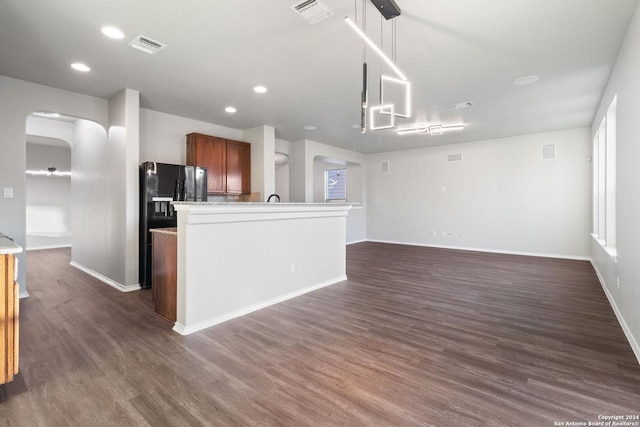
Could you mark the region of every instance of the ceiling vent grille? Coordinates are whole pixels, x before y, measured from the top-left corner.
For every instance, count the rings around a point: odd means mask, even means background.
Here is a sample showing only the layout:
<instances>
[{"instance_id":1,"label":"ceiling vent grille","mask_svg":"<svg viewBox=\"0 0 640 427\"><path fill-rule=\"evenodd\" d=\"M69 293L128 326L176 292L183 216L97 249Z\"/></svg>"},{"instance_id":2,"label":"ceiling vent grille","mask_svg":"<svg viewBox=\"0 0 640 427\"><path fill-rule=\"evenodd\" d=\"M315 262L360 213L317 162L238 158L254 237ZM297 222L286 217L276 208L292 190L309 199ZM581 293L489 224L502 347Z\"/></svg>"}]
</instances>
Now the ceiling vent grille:
<instances>
[{"instance_id":1,"label":"ceiling vent grille","mask_svg":"<svg viewBox=\"0 0 640 427\"><path fill-rule=\"evenodd\" d=\"M154 54L165 47L167 44L161 43L143 35L137 35L129 44L129 46L149 54Z\"/></svg>"},{"instance_id":2,"label":"ceiling vent grille","mask_svg":"<svg viewBox=\"0 0 640 427\"><path fill-rule=\"evenodd\" d=\"M542 159L545 160L551 160L556 158L556 148L555 144L546 144L542 145Z\"/></svg>"},{"instance_id":3,"label":"ceiling vent grille","mask_svg":"<svg viewBox=\"0 0 640 427\"><path fill-rule=\"evenodd\" d=\"M334 13L320 0L303 0L295 3L289 7L309 23L314 24L327 18Z\"/></svg>"}]
</instances>

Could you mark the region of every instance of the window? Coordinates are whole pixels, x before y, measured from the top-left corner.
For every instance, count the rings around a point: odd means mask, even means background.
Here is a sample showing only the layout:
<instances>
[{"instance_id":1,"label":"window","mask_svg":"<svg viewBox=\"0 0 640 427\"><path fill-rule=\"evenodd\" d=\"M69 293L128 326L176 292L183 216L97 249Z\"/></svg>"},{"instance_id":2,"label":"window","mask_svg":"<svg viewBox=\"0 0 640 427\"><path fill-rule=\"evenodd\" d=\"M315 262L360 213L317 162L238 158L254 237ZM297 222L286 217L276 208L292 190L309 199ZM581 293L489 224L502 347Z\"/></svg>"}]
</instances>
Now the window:
<instances>
[{"instance_id":1,"label":"window","mask_svg":"<svg viewBox=\"0 0 640 427\"><path fill-rule=\"evenodd\" d=\"M346 194L346 168L341 169L333 169L325 171L325 202L345 202L347 197Z\"/></svg>"},{"instance_id":2,"label":"window","mask_svg":"<svg viewBox=\"0 0 640 427\"><path fill-rule=\"evenodd\" d=\"M593 145L593 235L614 257L616 253L616 135L616 113L617 97L614 98L594 138Z\"/></svg>"}]
</instances>

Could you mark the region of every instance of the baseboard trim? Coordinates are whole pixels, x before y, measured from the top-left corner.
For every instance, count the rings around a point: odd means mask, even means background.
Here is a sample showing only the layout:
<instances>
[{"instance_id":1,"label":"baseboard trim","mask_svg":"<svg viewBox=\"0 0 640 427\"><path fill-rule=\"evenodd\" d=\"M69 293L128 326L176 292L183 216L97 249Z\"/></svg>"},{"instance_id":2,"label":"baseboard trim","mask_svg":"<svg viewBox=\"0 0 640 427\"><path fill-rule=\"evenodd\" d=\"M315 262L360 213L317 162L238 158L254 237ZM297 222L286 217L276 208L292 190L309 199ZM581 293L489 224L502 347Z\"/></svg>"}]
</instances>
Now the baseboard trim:
<instances>
[{"instance_id":1,"label":"baseboard trim","mask_svg":"<svg viewBox=\"0 0 640 427\"><path fill-rule=\"evenodd\" d=\"M592 258L591 262L603 290L626 337L638 362L640 365L640 346L633 335L618 307L613 297L609 291L601 274Z\"/></svg>"},{"instance_id":2,"label":"baseboard trim","mask_svg":"<svg viewBox=\"0 0 640 427\"><path fill-rule=\"evenodd\" d=\"M366 242L368 240L364 239L362 239L360 240L348 242L346 243L347 247L349 245L360 243Z\"/></svg>"},{"instance_id":3,"label":"baseboard trim","mask_svg":"<svg viewBox=\"0 0 640 427\"><path fill-rule=\"evenodd\" d=\"M452 246L428 244L424 244L412 242L406 242L371 239L367 239L368 242L381 243L412 246L427 247L456 250L481 252L523 256L528 256L548 258L565 259L585 261L591 261L591 258L586 256L576 256L568 255L552 254L529 252L511 251L491 249L466 247Z\"/></svg>"},{"instance_id":4,"label":"baseboard trim","mask_svg":"<svg viewBox=\"0 0 640 427\"><path fill-rule=\"evenodd\" d=\"M103 275L72 260L70 263L70 265L86 273L108 285L122 292L130 292L135 291L141 289L139 284L127 286L119 283Z\"/></svg>"},{"instance_id":5,"label":"baseboard trim","mask_svg":"<svg viewBox=\"0 0 640 427\"><path fill-rule=\"evenodd\" d=\"M38 250L58 249L61 248L71 248L71 244L66 244L64 245L48 245L44 246L28 247L26 249L27 251Z\"/></svg>"},{"instance_id":6,"label":"baseboard trim","mask_svg":"<svg viewBox=\"0 0 640 427\"><path fill-rule=\"evenodd\" d=\"M180 323L176 322L172 330L182 335L188 335L235 318L243 316L272 305L280 303L285 301L319 289L347 280L347 276L343 275L335 278L324 281L305 288L301 289L273 298L248 306L217 316L198 322L192 325L186 326Z\"/></svg>"}]
</instances>

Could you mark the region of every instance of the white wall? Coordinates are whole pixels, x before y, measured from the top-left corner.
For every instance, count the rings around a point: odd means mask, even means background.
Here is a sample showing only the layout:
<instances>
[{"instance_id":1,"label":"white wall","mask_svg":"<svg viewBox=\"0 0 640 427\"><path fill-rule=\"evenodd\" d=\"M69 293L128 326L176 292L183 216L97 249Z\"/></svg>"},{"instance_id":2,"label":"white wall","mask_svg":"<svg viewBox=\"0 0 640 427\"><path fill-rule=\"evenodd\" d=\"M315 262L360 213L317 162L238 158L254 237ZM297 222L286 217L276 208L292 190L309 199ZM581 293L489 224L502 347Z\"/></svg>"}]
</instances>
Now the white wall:
<instances>
[{"instance_id":1,"label":"white wall","mask_svg":"<svg viewBox=\"0 0 640 427\"><path fill-rule=\"evenodd\" d=\"M345 167L345 166L333 164L328 162L316 159L313 164L313 203L321 203L325 202L325 171L333 169L339 169Z\"/></svg>"},{"instance_id":2,"label":"white wall","mask_svg":"<svg viewBox=\"0 0 640 427\"><path fill-rule=\"evenodd\" d=\"M287 164L276 169L275 174L275 191L281 198L281 202L289 202L292 200L290 192L291 186L291 158L292 144L291 142L275 138L275 152L283 154L288 157L288 162Z\"/></svg>"},{"instance_id":3,"label":"white wall","mask_svg":"<svg viewBox=\"0 0 640 427\"><path fill-rule=\"evenodd\" d=\"M241 140L251 144L251 193L259 193L259 201L265 201L271 194L275 193L275 128L268 126L260 126L243 131Z\"/></svg>"},{"instance_id":4,"label":"white wall","mask_svg":"<svg viewBox=\"0 0 640 427\"><path fill-rule=\"evenodd\" d=\"M27 117L26 130L26 134L31 137L40 137L58 139L65 142L70 147L72 143L73 135L73 123L69 121L64 121L32 116Z\"/></svg>"},{"instance_id":5,"label":"white wall","mask_svg":"<svg viewBox=\"0 0 640 427\"><path fill-rule=\"evenodd\" d=\"M366 181L358 181L357 175L364 176L366 168L365 163L366 156L363 154L327 145L309 140L302 140L291 143L289 147L290 163L290 199L294 202L314 202L316 192L315 188L319 181L324 182L324 174L315 175L320 170L313 165L319 159L329 159L333 163L347 165L354 177L350 185L356 185L360 182L361 186L360 191L351 191L360 194L360 198L349 198L348 202L359 203L361 204L351 209L347 218L347 242L351 243L366 240L366 231L367 213L365 209L366 205ZM279 149L286 148L278 145Z\"/></svg>"},{"instance_id":6,"label":"white wall","mask_svg":"<svg viewBox=\"0 0 640 427\"><path fill-rule=\"evenodd\" d=\"M27 250L63 247L71 246L70 196L71 184L70 176L40 176L26 175L27 229ZM55 167L60 171L71 171L71 150L69 146L64 147L31 143L26 143L26 170L46 170L50 167Z\"/></svg>"},{"instance_id":7,"label":"white wall","mask_svg":"<svg viewBox=\"0 0 640 427\"><path fill-rule=\"evenodd\" d=\"M640 9L636 9L610 79L592 124L591 135L594 136L613 98L617 93L616 126L617 201L616 206L617 265L595 240L592 241L592 257L606 293L631 344L637 358L640 362L640 193L640 180L637 167L640 163L640 101ZM616 282L619 276L619 288Z\"/></svg>"},{"instance_id":8,"label":"white wall","mask_svg":"<svg viewBox=\"0 0 640 427\"><path fill-rule=\"evenodd\" d=\"M186 135L190 133L198 133L225 138L242 141L242 131L213 124L141 108L140 113L140 151L139 156L140 162L151 161L174 164L186 164Z\"/></svg>"},{"instance_id":9,"label":"white wall","mask_svg":"<svg viewBox=\"0 0 640 427\"><path fill-rule=\"evenodd\" d=\"M289 163L287 163L276 167L275 172L275 193L279 195L281 202L290 202L289 189L289 185L290 181L289 174Z\"/></svg>"},{"instance_id":10,"label":"white wall","mask_svg":"<svg viewBox=\"0 0 640 427\"><path fill-rule=\"evenodd\" d=\"M72 237L72 261L108 277L111 271L118 271L119 255L114 249L118 247L116 241L120 237L118 228L122 225L118 222L114 223L112 219L117 218L118 209L122 202L122 198L117 192L117 187L113 182L117 177L118 171L109 172L115 167L114 153L110 153L106 130L96 123L85 120L77 120L74 126L74 147L72 151L72 186L71 193ZM114 276L112 280L124 280L124 275L119 273L118 277Z\"/></svg>"},{"instance_id":11,"label":"white wall","mask_svg":"<svg viewBox=\"0 0 640 427\"><path fill-rule=\"evenodd\" d=\"M590 196L589 129L572 130L437 147L369 155L367 171L367 238L371 240L550 256L588 258L590 253L589 244ZM542 160L542 144L556 144L556 160ZM448 155L462 153L464 161L448 162ZM390 161L389 173L381 173L381 161Z\"/></svg>"},{"instance_id":12,"label":"white wall","mask_svg":"<svg viewBox=\"0 0 640 427\"><path fill-rule=\"evenodd\" d=\"M26 248L26 186L25 182L26 156L25 144L26 122L28 115L35 111L54 111L65 115L93 120L106 126L108 119L108 112L106 100L39 85L0 75L0 153L0 188L14 188L14 198L8 199L0 198L0 232L14 238L17 244ZM19 253L19 273L18 278L21 296L27 296L26 274L27 253Z\"/></svg>"},{"instance_id":13,"label":"white wall","mask_svg":"<svg viewBox=\"0 0 640 427\"><path fill-rule=\"evenodd\" d=\"M75 122L72 156L72 225L73 229L72 246L72 264L123 291L139 289L138 278L138 215L139 205L138 162L139 142L138 127L139 93L126 88L109 101L109 112L110 124L108 134L100 125L84 120L79 120Z\"/></svg>"},{"instance_id":14,"label":"white wall","mask_svg":"<svg viewBox=\"0 0 640 427\"><path fill-rule=\"evenodd\" d=\"M124 185L124 226L121 232L123 242L125 243L124 252L125 279L122 283L128 289L137 289L139 285L139 204L140 197L139 192L139 186L140 116L140 97L139 92L129 89L125 89L110 100L110 128L109 141L110 145L118 144L121 148L122 156L119 163L125 180ZM116 127L120 130L125 132L121 137L120 132L116 133L111 131Z\"/></svg>"}]
</instances>

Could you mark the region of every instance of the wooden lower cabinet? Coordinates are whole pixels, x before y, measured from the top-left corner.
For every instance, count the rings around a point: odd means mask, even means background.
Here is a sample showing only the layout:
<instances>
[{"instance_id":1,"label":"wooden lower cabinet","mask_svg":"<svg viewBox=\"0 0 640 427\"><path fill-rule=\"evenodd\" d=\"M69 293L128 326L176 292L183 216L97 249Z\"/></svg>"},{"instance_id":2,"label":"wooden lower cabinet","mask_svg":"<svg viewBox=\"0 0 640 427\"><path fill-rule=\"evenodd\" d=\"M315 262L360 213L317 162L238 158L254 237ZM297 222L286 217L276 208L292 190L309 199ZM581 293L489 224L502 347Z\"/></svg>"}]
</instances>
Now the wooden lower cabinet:
<instances>
[{"instance_id":1,"label":"wooden lower cabinet","mask_svg":"<svg viewBox=\"0 0 640 427\"><path fill-rule=\"evenodd\" d=\"M176 322L177 292L177 232L175 228L168 229L159 229L151 230L152 234L152 269L151 274L153 298L154 300L155 312L162 317L173 322Z\"/></svg>"},{"instance_id":2,"label":"wooden lower cabinet","mask_svg":"<svg viewBox=\"0 0 640 427\"><path fill-rule=\"evenodd\" d=\"M19 292L17 283L15 281L15 258L13 254L2 254L0 264L0 318L2 322L0 326L0 384L11 382L19 370L19 325L18 321L19 311Z\"/></svg>"}]
</instances>

